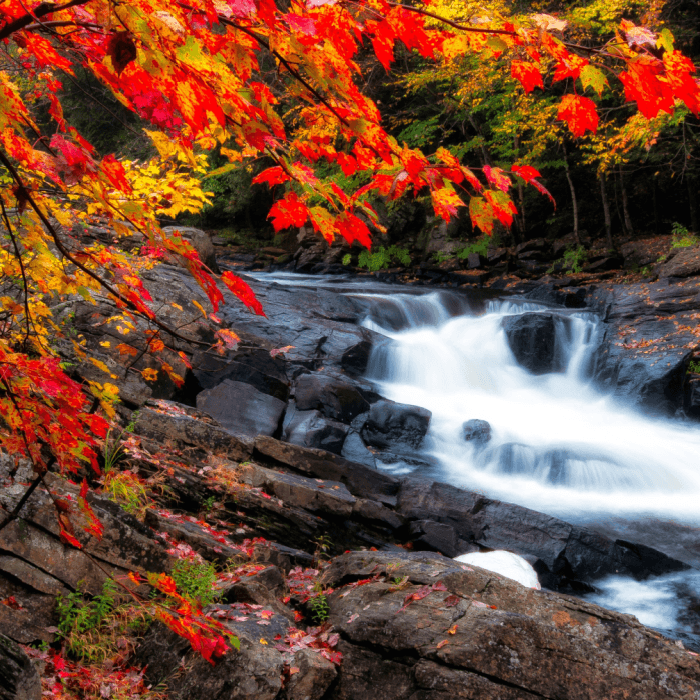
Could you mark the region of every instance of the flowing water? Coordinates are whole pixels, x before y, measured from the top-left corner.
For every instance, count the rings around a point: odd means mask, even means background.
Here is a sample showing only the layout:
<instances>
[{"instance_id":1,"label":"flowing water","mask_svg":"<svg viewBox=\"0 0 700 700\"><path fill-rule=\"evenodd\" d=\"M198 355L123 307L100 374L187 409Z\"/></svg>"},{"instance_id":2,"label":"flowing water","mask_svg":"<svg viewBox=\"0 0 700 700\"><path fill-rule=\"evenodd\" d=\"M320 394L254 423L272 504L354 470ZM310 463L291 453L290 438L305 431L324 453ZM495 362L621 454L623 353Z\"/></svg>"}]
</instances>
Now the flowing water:
<instances>
[{"instance_id":1,"label":"flowing water","mask_svg":"<svg viewBox=\"0 0 700 700\"><path fill-rule=\"evenodd\" d=\"M392 339L374 347L367 374L382 395L397 402L422 406L433 413L423 450L427 466L398 462L379 466L390 472L404 474L419 470L432 478L598 529L602 533L652 545L698 568L641 582L615 575L595 584L600 591L591 599L610 608L636 615L643 623L685 638L697 650L700 637L700 547L697 528L700 524L700 426L678 420L648 418L623 406L591 383L591 366L602 323L593 313L552 309L543 305L496 298L475 300L452 292L411 293L366 291L355 281L345 287L335 280L335 288L353 296L368 309L364 325ZM562 371L536 376L519 366L510 350L502 324L504 317L552 310L557 314L555 350L557 362ZM484 419L491 425L492 439L483 446L464 440L462 426L469 419Z\"/></svg>"},{"instance_id":2,"label":"flowing water","mask_svg":"<svg viewBox=\"0 0 700 700\"><path fill-rule=\"evenodd\" d=\"M435 475L447 482L570 520L590 520L608 514L669 518L700 525L700 470L696 469L700 448L700 430L696 424L646 418L623 407L591 384L590 370L601 323L595 315L586 312L570 313L555 320L555 353L564 371L535 376L518 365L510 349L501 323L506 316L553 310L541 305L498 300L488 302L484 311L454 316L454 302L445 303L445 293L436 292L421 297L398 294L381 298L380 313L371 309L364 325L394 340L374 349L367 372L384 396L398 402L423 406L433 413L424 449L438 466ZM472 418L490 422L493 437L484 447L464 440L461 424ZM394 465L394 470L409 471L409 465Z\"/></svg>"}]
</instances>

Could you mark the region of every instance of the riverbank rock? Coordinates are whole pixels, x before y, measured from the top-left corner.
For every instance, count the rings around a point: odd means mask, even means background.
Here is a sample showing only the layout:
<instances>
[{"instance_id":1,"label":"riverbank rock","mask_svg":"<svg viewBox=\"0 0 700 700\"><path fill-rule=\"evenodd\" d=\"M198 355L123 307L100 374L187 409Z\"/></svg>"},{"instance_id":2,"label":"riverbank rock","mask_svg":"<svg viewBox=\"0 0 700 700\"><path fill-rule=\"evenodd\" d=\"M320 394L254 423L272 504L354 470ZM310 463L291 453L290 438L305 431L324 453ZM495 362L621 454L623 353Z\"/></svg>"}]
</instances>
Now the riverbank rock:
<instances>
[{"instance_id":1,"label":"riverbank rock","mask_svg":"<svg viewBox=\"0 0 700 700\"><path fill-rule=\"evenodd\" d=\"M42 690L39 674L29 658L17 644L7 637L0 633L0 700L40 700L42 696Z\"/></svg>"},{"instance_id":2,"label":"riverbank rock","mask_svg":"<svg viewBox=\"0 0 700 700\"><path fill-rule=\"evenodd\" d=\"M343 637L339 649L345 656L331 697L338 700L363 700L369 693L384 700L451 700L458 697L473 700L533 700L538 697L565 700L598 700L602 698L695 699L700 692L700 670L696 656L640 625L635 618L611 612L581 600L531 589L489 572L432 555L358 552L336 557L323 574L324 585L337 589L329 598L330 620Z\"/></svg>"},{"instance_id":3,"label":"riverbank rock","mask_svg":"<svg viewBox=\"0 0 700 700\"><path fill-rule=\"evenodd\" d=\"M594 359L593 376L598 384L608 389L622 402L629 406L650 414L673 415L683 410L688 399L686 388L688 380L687 369L692 355L698 344L696 316L700 307L700 279L690 278L672 283L668 281L629 285L619 285L592 290L589 299L589 306L598 312L606 321Z\"/></svg>"},{"instance_id":4,"label":"riverbank rock","mask_svg":"<svg viewBox=\"0 0 700 700\"><path fill-rule=\"evenodd\" d=\"M286 408L286 404L273 396L261 392L249 384L226 379L214 388L199 393L196 400L198 410L208 414L227 430L233 434L255 437L259 435L273 435L279 431L282 417Z\"/></svg>"},{"instance_id":5,"label":"riverbank rock","mask_svg":"<svg viewBox=\"0 0 700 700\"><path fill-rule=\"evenodd\" d=\"M22 644L54 640L56 616L55 596L65 595L77 588L92 595L100 593L107 574L125 576L128 572L165 571L169 568L165 545L152 531L112 502L91 493L88 497L89 503L104 527L102 539L98 541L76 528L76 536L82 543L87 556L80 550L64 544L61 539L53 501L44 488L37 488L27 501L19 516L0 531L0 599L7 604L0 605L0 628L5 635ZM49 474L45 478L55 497L63 499L76 510L79 488ZM5 483L0 492L0 503L7 514L26 491L26 483Z\"/></svg>"}]
</instances>

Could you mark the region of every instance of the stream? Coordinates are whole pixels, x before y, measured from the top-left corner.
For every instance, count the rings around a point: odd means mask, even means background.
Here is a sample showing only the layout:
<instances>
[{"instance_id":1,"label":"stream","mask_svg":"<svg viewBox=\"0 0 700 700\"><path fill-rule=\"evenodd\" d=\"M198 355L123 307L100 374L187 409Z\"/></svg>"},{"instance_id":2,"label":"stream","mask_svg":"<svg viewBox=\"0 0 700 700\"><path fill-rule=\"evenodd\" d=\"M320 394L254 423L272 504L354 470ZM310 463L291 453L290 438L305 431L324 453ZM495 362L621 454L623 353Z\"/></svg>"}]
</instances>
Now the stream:
<instances>
[{"instance_id":1,"label":"stream","mask_svg":"<svg viewBox=\"0 0 700 700\"><path fill-rule=\"evenodd\" d=\"M320 285L355 297L368 311L362 324L394 341L374 347L366 376L383 396L397 402L422 406L433 413L422 451L427 467L399 462L379 466L396 476L420 470L421 475L587 526L609 536L638 541L689 563L695 569L640 581L616 575L594 582L598 591L585 597L603 606L636 616L642 623L683 640L691 649L700 647L700 470L696 469L700 446L700 425L679 420L648 418L621 405L592 384L590 370L602 323L596 315L488 295L470 296L451 291L382 286L361 279L315 278L280 274L255 276L284 284ZM555 354L563 371L535 376L518 365L510 349L501 322L507 316L554 310L570 319L556 322ZM484 445L463 440L462 424L469 419L483 419L491 425L491 440Z\"/></svg>"}]
</instances>

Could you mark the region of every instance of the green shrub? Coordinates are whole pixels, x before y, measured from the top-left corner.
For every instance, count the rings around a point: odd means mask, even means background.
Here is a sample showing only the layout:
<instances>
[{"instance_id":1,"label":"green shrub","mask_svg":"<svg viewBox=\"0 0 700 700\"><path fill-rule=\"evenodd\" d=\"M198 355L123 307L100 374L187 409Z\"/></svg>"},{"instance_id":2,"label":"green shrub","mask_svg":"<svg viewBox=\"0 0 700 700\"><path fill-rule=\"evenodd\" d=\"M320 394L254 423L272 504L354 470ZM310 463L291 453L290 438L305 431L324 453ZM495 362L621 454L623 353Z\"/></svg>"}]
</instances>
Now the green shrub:
<instances>
[{"instance_id":1,"label":"green shrub","mask_svg":"<svg viewBox=\"0 0 700 700\"><path fill-rule=\"evenodd\" d=\"M216 581L216 570L212 563L183 558L175 563L171 575L177 586L177 590L183 597L204 607L212 603L218 598L219 594L215 587Z\"/></svg>"},{"instance_id":2,"label":"green shrub","mask_svg":"<svg viewBox=\"0 0 700 700\"><path fill-rule=\"evenodd\" d=\"M387 248L381 246L374 252L363 250L360 254L358 260L358 267L367 269L371 272L389 268L393 262L406 266L410 265L411 261L407 248L403 248L393 245Z\"/></svg>"},{"instance_id":3,"label":"green shrub","mask_svg":"<svg viewBox=\"0 0 700 700\"><path fill-rule=\"evenodd\" d=\"M574 273L580 273L583 267L586 263L588 259L588 253L582 245L578 245L580 246L567 248L562 258L557 261L547 270L547 274L552 273L558 263L562 263L562 268L565 272Z\"/></svg>"},{"instance_id":4,"label":"green shrub","mask_svg":"<svg viewBox=\"0 0 700 700\"><path fill-rule=\"evenodd\" d=\"M678 222L674 222L672 225L672 242L671 247L673 248L688 247L700 244L700 238L697 236L690 233L687 228Z\"/></svg>"}]
</instances>

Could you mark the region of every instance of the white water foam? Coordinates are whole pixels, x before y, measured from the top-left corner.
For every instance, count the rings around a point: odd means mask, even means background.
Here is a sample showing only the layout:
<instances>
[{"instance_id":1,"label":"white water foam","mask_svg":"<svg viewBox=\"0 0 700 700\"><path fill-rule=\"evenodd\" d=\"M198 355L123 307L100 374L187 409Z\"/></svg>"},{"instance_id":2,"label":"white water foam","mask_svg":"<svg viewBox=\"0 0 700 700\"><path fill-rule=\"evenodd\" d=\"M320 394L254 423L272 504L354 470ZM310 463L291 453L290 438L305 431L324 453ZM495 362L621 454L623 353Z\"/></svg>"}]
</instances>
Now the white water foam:
<instances>
[{"instance_id":1,"label":"white water foam","mask_svg":"<svg viewBox=\"0 0 700 700\"><path fill-rule=\"evenodd\" d=\"M696 469L700 446L700 428L678 421L650 419L621 406L591 385L587 374L601 323L592 313L570 313L556 321L556 352L565 371L535 376L518 365L510 349L501 323L505 316L551 310L541 305L491 301L485 314L455 317L445 309L441 294L434 293L422 296L392 295L382 302L397 307L394 316L402 321L404 329L392 330L372 316L364 324L392 338L394 342L374 349L367 376L377 383L380 393L394 401L427 407L433 414L424 449L441 466L440 480L570 520L587 520L595 513L635 514L641 516L668 517L690 524L700 524L700 470ZM461 424L470 419L484 419L492 425L492 439L483 447L464 441Z\"/></svg>"}]
</instances>

